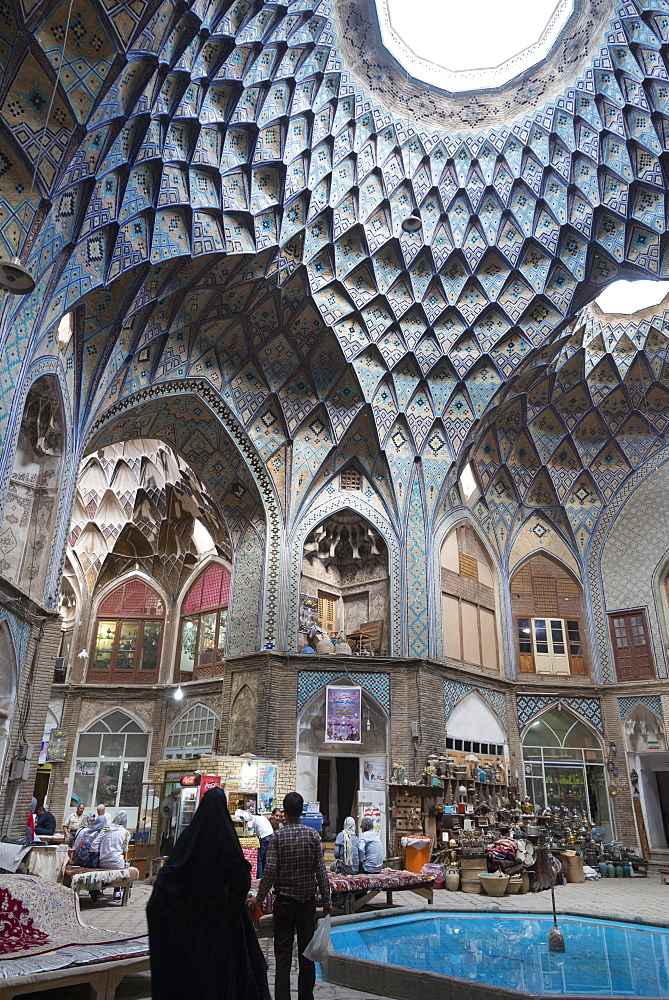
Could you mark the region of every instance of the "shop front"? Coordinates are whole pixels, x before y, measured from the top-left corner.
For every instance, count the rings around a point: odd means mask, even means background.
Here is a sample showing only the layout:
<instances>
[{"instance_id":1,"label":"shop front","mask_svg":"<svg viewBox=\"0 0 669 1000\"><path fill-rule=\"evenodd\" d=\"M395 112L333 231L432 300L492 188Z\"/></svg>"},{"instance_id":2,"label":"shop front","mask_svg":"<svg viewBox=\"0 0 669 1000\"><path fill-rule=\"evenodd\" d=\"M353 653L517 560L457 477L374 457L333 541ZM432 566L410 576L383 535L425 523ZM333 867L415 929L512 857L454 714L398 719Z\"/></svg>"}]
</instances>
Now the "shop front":
<instances>
[{"instance_id":1,"label":"shop front","mask_svg":"<svg viewBox=\"0 0 669 1000\"><path fill-rule=\"evenodd\" d=\"M600 829L603 840L609 843L614 837L608 790L607 772L602 742L597 733L566 708L555 706L542 714L528 726L523 737L523 757L527 795L538 813L546 809L585 816L592 826Z\"/></svg>"}]
</instances>

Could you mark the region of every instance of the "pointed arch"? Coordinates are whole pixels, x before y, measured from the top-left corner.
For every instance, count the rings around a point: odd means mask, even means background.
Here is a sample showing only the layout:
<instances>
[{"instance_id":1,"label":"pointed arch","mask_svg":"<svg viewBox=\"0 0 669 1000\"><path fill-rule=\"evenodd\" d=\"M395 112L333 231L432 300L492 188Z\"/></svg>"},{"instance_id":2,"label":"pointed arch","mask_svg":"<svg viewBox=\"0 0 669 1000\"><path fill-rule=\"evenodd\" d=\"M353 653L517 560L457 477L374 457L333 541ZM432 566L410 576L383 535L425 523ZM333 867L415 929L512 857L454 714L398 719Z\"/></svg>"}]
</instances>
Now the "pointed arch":
<instances>
[{"instance_id":1,"label":"pointed arch","mask_svg":"<svg viewBox=\"0 0 669 1000\"><path fill-rule=\"evenodd\" d=\"M172 725L168 731L163 755L165 759L184 759L192 757L204 752L210 752L214 747L216 734L220 727L220 717L213 709L201 702L197 702L184 711Z\"/></svg>"},{"instance_id":2,"label":"pointed arch","mask_svg":"<svg viewBox=\"0 0 669 1000\"><path fill-rule=\"evenodd\" d=\"M351 494L340 495L313 504L294 528L288 542L292 557L288 617L287 642L289 648L297 649L297 637L299 625L299 613L300 589L304 544L309 533L330 515L349 510L362 516L383 537L388 553L388 570L390 579L389 602L389 619L391 626L388 638L389 656L400 656L403 648L403 635L400 594L401 578L400 547L397 533L389 521L362 496Z\"/></svg>"}]
</instances>

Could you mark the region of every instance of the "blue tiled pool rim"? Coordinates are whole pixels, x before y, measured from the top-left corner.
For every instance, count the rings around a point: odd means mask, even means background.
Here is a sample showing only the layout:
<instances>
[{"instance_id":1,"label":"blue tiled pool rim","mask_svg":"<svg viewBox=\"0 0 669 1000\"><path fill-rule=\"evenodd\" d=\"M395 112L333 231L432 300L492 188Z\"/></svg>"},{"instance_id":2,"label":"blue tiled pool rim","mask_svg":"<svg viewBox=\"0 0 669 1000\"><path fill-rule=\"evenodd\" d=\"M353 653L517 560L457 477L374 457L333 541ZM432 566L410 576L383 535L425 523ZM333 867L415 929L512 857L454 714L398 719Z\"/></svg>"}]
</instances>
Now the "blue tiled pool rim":
<instances>
[{"instance_id":1,"label":"blue tiled pool rim","mask_svg":"<svg viewBox=\"0 0 669 1000\"><path fill-rule=\"evenodd\" d=\"M386 911L337 919L333 924L333 943L340 970L345 964L350 974L362 976L361 966L382 974L389 996L403 996L402 992L389 992L393 968L406 984L407 976L427 974L445 985L444 978L468 984L468 995L491 995L497 989L508 995L523 996L613 998L632 997L646 1000L669 997L669 922L649 922L635 916L627 920L580 913L560 914L558 919L568 947L564 955L550 954L547 943L552 920L548 914L506 911L495 906L472 912L433 908L417 911ZM370 989L371 984L361 985L355 988Z\"/></svg>"}]
</instances>

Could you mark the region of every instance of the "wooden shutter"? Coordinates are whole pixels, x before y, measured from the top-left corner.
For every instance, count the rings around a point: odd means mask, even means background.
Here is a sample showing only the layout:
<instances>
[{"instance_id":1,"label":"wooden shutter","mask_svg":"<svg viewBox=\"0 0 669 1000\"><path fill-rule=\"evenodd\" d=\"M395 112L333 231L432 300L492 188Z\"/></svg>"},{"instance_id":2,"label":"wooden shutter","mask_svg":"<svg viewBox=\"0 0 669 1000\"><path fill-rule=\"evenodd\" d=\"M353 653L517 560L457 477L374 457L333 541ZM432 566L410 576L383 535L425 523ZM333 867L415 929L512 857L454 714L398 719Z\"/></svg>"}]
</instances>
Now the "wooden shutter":
<instances>
[{"instance_id":1,"label":"wooden shutter","mask_svg":"<svg viewBox=\"0 0 669 1000\"><path fill-rule=\"evenodd\" d=\"M337 598L319 591L318 596L318 624L329 634L337 631Z\"/></svg>"},{"instance_id":2,"label":"wooden shutter","mask_svg":"<svg viewBox=\"0 0 669 1000\"><path fill-rule=\"evenodd\" d=\"M617 678L621 681L655 678L655 675L645 614L642 610L609 615L610 628Z\"/></svg>"}]
</instances>

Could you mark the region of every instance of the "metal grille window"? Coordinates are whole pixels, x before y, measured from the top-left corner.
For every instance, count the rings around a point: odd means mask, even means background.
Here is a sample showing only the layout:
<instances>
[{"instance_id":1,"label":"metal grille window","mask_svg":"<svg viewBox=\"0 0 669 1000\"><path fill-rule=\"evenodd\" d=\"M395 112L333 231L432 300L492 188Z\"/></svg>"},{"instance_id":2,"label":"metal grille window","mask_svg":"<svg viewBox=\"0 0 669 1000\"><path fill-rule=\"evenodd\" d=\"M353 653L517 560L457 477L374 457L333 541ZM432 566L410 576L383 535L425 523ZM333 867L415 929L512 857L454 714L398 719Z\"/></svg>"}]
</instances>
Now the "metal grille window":
<instances>
[{"instance_id":1,"label":"metal grille window","mask_svg":"<svg viewBox=\"0 0 669 1000\"><path fill-rule=\"evenodd\" d=\"M361 489L362 482L360 472L355 469L349 469L341 472L340 483L341 489L345 491L356 491Z\"/></svg>"},{"instance_id":2,"label":"metal grille window","mask_svg":"<svg viewBox=\"0 0 669 1000\"><path fill-rule=\"evenodd\" d=\"M168 733L165 752L165 759L184 759L192 757L196 754L211 751L215 732L220 725L220 718L213 710L202 704L198 703L186 711L174 724Z\"/></svg>"}]
</instances>

